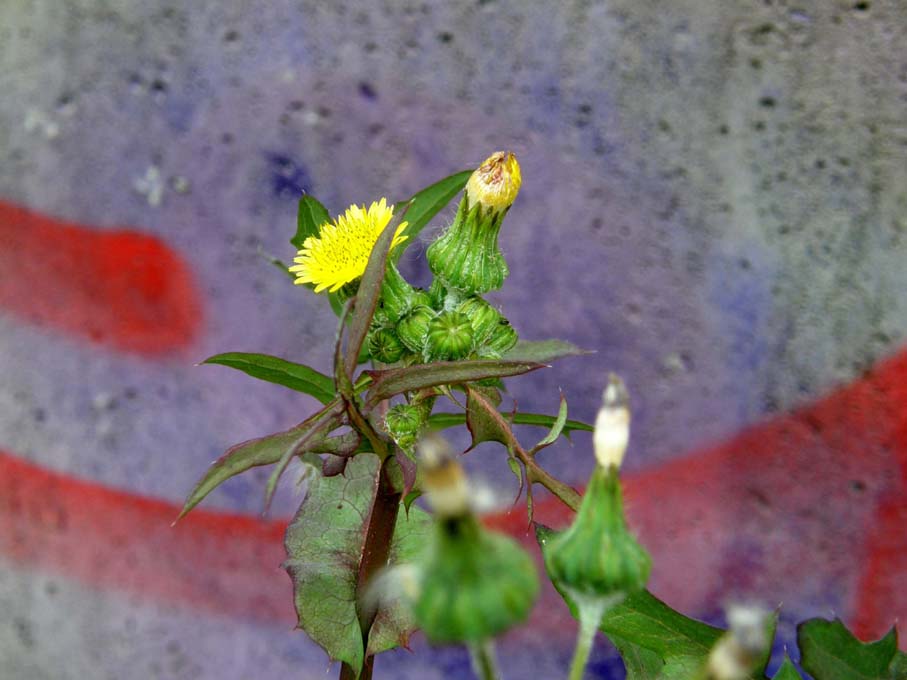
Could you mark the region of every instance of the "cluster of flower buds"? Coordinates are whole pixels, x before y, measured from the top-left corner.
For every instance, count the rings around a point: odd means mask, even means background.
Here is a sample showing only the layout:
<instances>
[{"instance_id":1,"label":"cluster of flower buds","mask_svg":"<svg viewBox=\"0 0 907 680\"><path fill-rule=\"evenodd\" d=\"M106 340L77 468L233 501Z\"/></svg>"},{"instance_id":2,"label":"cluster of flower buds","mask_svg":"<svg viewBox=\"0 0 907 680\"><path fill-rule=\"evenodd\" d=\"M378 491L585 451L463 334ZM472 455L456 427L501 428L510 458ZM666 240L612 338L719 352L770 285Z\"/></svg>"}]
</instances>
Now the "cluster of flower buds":
<instances>
[{"instance_id":1,"label":"cluster of flower buds","mask_svg":"<svg viewBox=\"0 0 907 680\"><path fill-rule=\"evenodd\" d=\"M431 642L477 644L490 639L526 619L538 594L539 584L533 560L518 544L508 537L485 529L473 513L470 488L462 468L443 439L429 436L420 440L419 451L424 472L424 487L427 498L435 513L434 531L418 566L418 585L412 607L418 625Z\"/></svg>"},{"instance_id":2,"label":"cluster of flower buds","mask_svg":"<svg viewBox=\"0 0 907 680\"><path fill-rule=\"evenodd\" d=\"M572 525L546 542L544 549L546 567L554 583L575 601L595 599L613 604L646 586L651 567L651 558L628 529L624 515L618 471L628 444L630 417L627 393L622 381L612 373L603 396L603 402L597 418L593 441L597 463L590 479L579 510Z\"/></svg>"},{"instance_id":3,"label":"cluster of flower buds","mask_svg":"<svg viewBox=\"0 0 907 680\"><path fill-rule=\"evenodd\" d=\"M517 195L521 181L519 164L511 152L497 152L491 156L471 175L453 223L428 249L427 258L435 279L429 291L414 288L403 278L392 261L388 266L378 310L370 333L368 346L371 357L382 363L414 363L475 358L498 358L513 347L519 339L516 332L505 317L480 296L501 286L508 273L507 265L498 247L498 236L503 219Z\"/></svg>"}]
</instances>

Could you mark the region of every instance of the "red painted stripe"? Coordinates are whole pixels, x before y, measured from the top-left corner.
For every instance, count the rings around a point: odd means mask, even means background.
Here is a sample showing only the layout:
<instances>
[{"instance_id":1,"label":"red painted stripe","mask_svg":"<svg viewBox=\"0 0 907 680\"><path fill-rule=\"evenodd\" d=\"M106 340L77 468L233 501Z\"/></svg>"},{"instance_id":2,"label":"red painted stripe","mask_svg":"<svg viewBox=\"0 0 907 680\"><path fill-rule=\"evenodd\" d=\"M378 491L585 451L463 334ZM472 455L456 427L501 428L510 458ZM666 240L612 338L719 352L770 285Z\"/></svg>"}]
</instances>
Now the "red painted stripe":
<instances>
[{"instance_id":1,"label":"red painted stripe","mask_svg":"<svg viewBox=\"0 0 907 680\"><path fill-rule=\"evenodd\" d=\"M0 201L0 310L11 313L29 323L49 328L122 350L149 355L157 355L187 346L199 332L201 313L200 298L189 268L179 255L157 238L130 230L100 231L88 226L67 222L37 213L11 203Z\"/></svg>"},{"instance_id":2,"label":"red painted stripe","mask_svg":"<svg viewBox=\"0 0 907 680\"><path fill-rule=\"evenodd\" d=\"M807 597L821 601L832 590L843 595L863 635L887 629L896 618L907 621L907 590L903 528L907 484L900 463L907 459L907 355L902 353L859 381L811 405L748 430L720 445L626 479L626 498L631 520L655 559L653 590L683 611L699 612L735 592L760 595L770 604ZM55 474L8 456L0 455L0 554L25 567L46 569L100 588L116 588L207 611L293 623L289 580L280 570L282 522L263 523L248 517L196 510L174 529L169 526L178 508ZM538 518L555 527L570 520L555 500L538 503ZM526 518L522 511L490 518L490 523L525 537ZM558 606L552 598L539 607L539 625L551 625L550 608Z\"/></svg>"},{"instance_id":3,"label":"red painted stripe","mask_svg":"<svg viewBox=\"0 0 907 680\"><path fill-rule=\"evenodd\" d=\"M170 527L178 512L174 505L105 488L99 485L57 474L0 452L0 558L26 568L38 568L97 588L121 590L164 602L177 603L199 610L295 624L289 578L277 568L284 558L282 538L286 523L282 521L265 522L251 517L197 510L174 527Z\"/></svg>"}]
</instances>

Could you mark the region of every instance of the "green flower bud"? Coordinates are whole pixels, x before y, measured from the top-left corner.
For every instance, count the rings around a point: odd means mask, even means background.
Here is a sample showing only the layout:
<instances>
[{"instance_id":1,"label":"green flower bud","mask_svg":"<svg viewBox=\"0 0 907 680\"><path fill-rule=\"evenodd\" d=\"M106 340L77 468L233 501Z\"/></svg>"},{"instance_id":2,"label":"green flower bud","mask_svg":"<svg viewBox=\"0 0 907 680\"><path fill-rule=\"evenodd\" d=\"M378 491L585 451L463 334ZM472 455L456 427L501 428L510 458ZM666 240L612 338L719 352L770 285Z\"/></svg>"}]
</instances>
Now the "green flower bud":
<instances>
[{"instance_id":1,"label":"green flower bud","mask_svg":"<svg viewBox=\"0 0 907 680\"><path fill-rule=\"evenodd\" d=\"M391 322L396 322L411 308L416 294L415 290L401 275L393 262L388 262L385 276L382 285L381 295L382 309L387 315Z\"/></svg>"},{"instance_id":2,"label":"green flower bud","mask_svg":"<svg viewBox=\"0 0 907 680\"><path fill-rule=\"evenodd\" d=\"M501 356L512 348L518 342L518 334L506 318L502 317L501 318L483 347L481 352L497 357Z\"/></svg>"},{"instance_id":3,"label":"green flower bud","mask_svg":"<svg viewBox=\"0 0 907 680\"><path fill-rule=\"evenodd\" d=\"M440 313L430 322L426 339L426 351L428 360L456 360L465 357L473 350L473 330L469 319L464 315L457 312L446 311Z\"/></svg>"},{"instance_id":4,"label":"green flower bud","mask_svg":"<svg viewBox=\"0 0 907 680\"><path fill-rule=\"evenodd\" d=\"M417 404L399 404L390 408L385 417L385 425L388 433L403 450L411 453L426 421L428 413L424 403Z\"/></svg>"},{"instance_id":5,"label":"green flower bud","mask_svg":"<svg viewBox=\"0 0 907 680\"><path fill-rule=\"evenodd\" d=\"M437 447L422 444L425 489L436 514L434 530L420 565L421 574L419 591L413 609L417 624L433 643L478 643L501 633L526 619L538 594L539 585L533 560L518 544L508 537L486 530L471 512L468 502L468 486L461 466L450 454L437 456Z\"/></svg>"},{"instance_id":6,"label":"green flower bud","mask_svg":"<svg viewBox=\"0 0 907 680\"><path fill-rule=\"evenodd\" d=\"M495 636L526 619L537 596L539 585L532 559L520 546L507 537L483 529L473 515L438 520L426 562L422 565L423 571L420 595L413 608L417 624L431 641L439 643L476 642Z\"/></svg>"},{"instance_id":7,"label":"green flower bud","mask_svg":"<svg viewBox=\"0 0 907 680\"><path fill-rule=\"evenodd\" d=\"M510 271L498 247L498 236L502 220L516 196L521 182L520 168L513 153L497 152L488 158L471 176L453 222L448 230L428 248L426 255L432 272L448 286L467 294L481 294L500 287Z\"/></svg>"},{"instance_id":8,"label":"green flower bud","mask_svg":"<svg viewBox=\"0 0 907 680\"><path fill-rule=\"evenodd\" d=\"M370 355L373 359L382 363L390 364L399 361L403 356L405 352L404 346L394 331L388 328L379 328L371 331L368 337L368 346Z\"/></svg>"},{"instance_id":9,"label":"green flower bud","mask_svg":"<svg viewBox=\"0 0 907 680\"><path fill-rule=\"evenodd\" d=\"M502 318L500 313L482 298L473 296L464 300L457 306L456 311L468 317L474 332L474 341L476 345L483 343L492 333L499 324Z\"/></svg>"},{"instance_id":10,"label":"green flower bud","mask_svg":"<svg viewBox=\"0 0 907 680\"><path fill-rule=\"evenodd\" d=\"M397 335L409 351L422 353L430 324L436 313L427 306L420 305L415 307L398 322L396 328Z\"/></svg>"},{"instance_id":11,"label":"green flower bud","mask_svg":"<svg viewBox=\"0 0 907 680\"><path fill-rule=\"evenodd\" d=\"M571 527L547 541L544 548L545 564L553 582L574 598L606 598L618 600L645 587L651 568L651 558L629 531L624 518L620 484L616 466L604 467L597 465L588 485L579 511Z\"/></svg>"}]
</instances>

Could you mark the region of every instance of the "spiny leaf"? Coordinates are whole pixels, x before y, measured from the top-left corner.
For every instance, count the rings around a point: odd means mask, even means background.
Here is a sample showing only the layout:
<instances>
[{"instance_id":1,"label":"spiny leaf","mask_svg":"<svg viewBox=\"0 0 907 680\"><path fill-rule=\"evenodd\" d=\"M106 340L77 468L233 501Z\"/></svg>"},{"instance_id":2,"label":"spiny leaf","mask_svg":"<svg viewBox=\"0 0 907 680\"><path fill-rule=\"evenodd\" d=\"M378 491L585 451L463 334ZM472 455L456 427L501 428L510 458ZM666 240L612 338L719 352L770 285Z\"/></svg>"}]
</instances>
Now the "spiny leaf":
<instances>
[{"instance_id":1,"label":"spiny leaf","mask_svg":"<svg viewBox=\"0 0 907 680\"><path fill-rule=\"evenodd\" d=\"M367 334L379 300L390 248L397 228L406 213L404 210L396 212L374 245L368 263L361 279L355 299L355 304L350 322L344 365L347 376L351 378L358 363L358 358Z\"/></svg>"},{"instance_id":2,"label":"spiny leaf","mask_svg":"<svg viewBox=\"0 0 907 680\"><path fill-rule=\"evenodd\" d=\"M429 418L428 422L430 427L437 430L445 429L465 424L467 416L463 413L433 413ZM513 425L527 425L552 428L558 418L550 415L518 412L513 417ZM565 436L574 431L593 431L595 427L581 421L567 419L564 424L562 432ZM509 413L502 416L509 417Z\"/></svg>"},{"instance_id":3,"label":"spiny leaf","mask_svg":"<svg viewBox=\"0 0 907 680\"><path fill-rule=\"evenodd\" d=\"M326 223L331 222L331 218L326 208L316 199L309 195L303 195L299 201L297 220L297 230L295 234L290 240L291 244L298 249L302 249L305 239L311 236L318 236L321 226Z\"/></svg>"},{"instance_id":4,"label":"spiny leaf","mask_svg":"<svg viewBox=\"0 0 907 680\"><path fill-rule=\"evenodd\" d=\"M539 363L548 363L557 359L572 356L577 356L591 353L590 351L582 349L566 341L554 339L539 341L527 341L521 340L510 350L504 354L503 359L514 361L527 361Z\"/></svg>"},{"instance_id":5,"label":"spiny leaf","mask_svg":"<svg viewBox=\"0 0 907 680\"><path fill-rule=\"evenodd\" d=\"M407 217L407 226L403 233L408 237L394 252L393 257L395 261L399 260L404 250L415 242L419 234L432 218L439 212L462 190L473 171L465 170L443 179L416 193L411 199L397 203L393 209L396 214L408 206Z\"/></svg>"},{"instance_id":6,"label":"spiny leaf","mask_svg":"<svg viewBox=\"0 0 907 680\"><path fill-rule=\"evenodd\" d=\"M491 416L483 406L476 403L475 393L480 393L495 407L500 406L501 398L500 392L494 388L469 385L466 388L467 399L466 412L466 422L472 438L470 450L474 448L479 444L486 441L496 441L508 446L510 441L510 436L501 430L502 418L494 417L499 414L493 407ZM522 485L522 476L520 480Z\"/></svg>"},{"instance_id":7,"label":"spiny leaf","mask_svg":"<svg viewBox=\"0 0 907 680\"><path fill-rule=\"evenodd\" d=\"M817 680L889 680L892 676L892 665L898 653L897 633L893 627L881 640L870 643L863 643L850 632L838 618L833 621L815 618L798 625L798 644L801 655L801 667Z\"/></svg>"},{"instance_id":8,"label":"spiny leaf","mask_svg":"<svg viewBox=\"0 0 907 680\"><path fill-rule=\"evenodd\" d=\"M203 500L212 490L231 477L254 467L277 463L288 448L311 428L313 420L318 418L320 412L298 425L286 431L243 442L231 447L220 459L216 460L189 494L178 519L183 517Z\"/></svg>"},{"instance_id":9,"label":"spiny leaf","mask_svg":"<svg viewBox=\"0 0 907 680\"><path fill-rule=\"evenodd\" d=\"M368 405L372 406L397 394L441 385L466 383L490 377L504 377L522 374L545 367L539 363L486 359L450 362L438 362L384 370L367 372L373 381L368 394Z\"/></svg>"},{"instance_id":10,"label":"spiny leaf","mask_svg":"<svg viewBox=\"0 0 907 680\"><path fill-rule=\"evenodd\" d=\"M356 586L359 565L362 559L370 508L375 495L379 462L376 456L364 453L350 459L344 476L317 477L310 483L305 500L288 528L285 542L288 558L283 565L293 579L295 604L300 627L333 658L347 663L358 674L366 652L357 615ZM426 513L414 506L408 514L399 512L390 553L390 565L411 561L424 542L431 522ZM402 610L389 603L381 603L369 636L369 654L405 643L412 624Z\"/></svg>"},{"instance_id":11,"label":"spiny leaf","mask_svg":"<svg viewBox=\"0 0 907 680\"><path fill-rule=\"evenodd\" d=\"M533 447L532 452L533 454L554 443L558 438L563 430L567 420L567 401L562 393L560 399L559 413L548 434Z\"/></svg>"},{"instance_id":12,"label":"spiny leaf","mask_svg":"<svg viewBox=\"0 0 907 680\"><path fill-rule=\"evenodd\" d=\"M231 367L261 380L281 385L314 397L324 404L329 403L334 397L334 385L331 378L305 365L292 362L277 357L264 354L237 352L229 352L212 356L204 360L201 364L216 364Z\"/></svg>"}]
</instances>

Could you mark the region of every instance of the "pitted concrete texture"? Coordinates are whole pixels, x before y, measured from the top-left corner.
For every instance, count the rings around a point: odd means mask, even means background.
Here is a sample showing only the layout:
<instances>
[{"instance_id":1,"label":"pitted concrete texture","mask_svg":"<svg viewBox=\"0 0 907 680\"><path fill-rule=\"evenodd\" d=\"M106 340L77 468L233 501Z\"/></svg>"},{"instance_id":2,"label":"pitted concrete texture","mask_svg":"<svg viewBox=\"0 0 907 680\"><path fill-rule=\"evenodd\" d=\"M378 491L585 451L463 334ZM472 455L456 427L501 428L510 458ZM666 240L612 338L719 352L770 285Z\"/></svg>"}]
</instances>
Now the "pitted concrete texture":
<instances>
[{"instance_id":1,"label":"pitted concrete texture","mask_svg":"<svg viewBox=\"0 0 907 680\"><path fill-rule=\"evenodd\" d=\"M522 163L524 184L500 237L512 274L495 299L525 339L563 337L598 353L510 382L521 410L555 412L562 387L574 418L593 419L607 370L619 371L632 391L634 429L628 469L648 469L813 399L863 374L877 360L902 348L907 325L907 6L898 0L726 1L680 0L409 2L82 0L4 0L0 13L0 201L104 233L124 229L157 236L188 265L201 299L203 327L183 348L162 357L147 357L0 309L0 449L58 472L178 503L209 462L235 442L288 427L312 412L315 401L216 367L192 367L206 356L228 350L266 352L328 369L335 321L325 301L295 286L266 260L269 254L289 262L298 194L309 190L334 212L383 196L399 199L452 172L474 166L496 148L514 149ZM323 677L326 661L300 634L175 612L63 582L67 603L47 598L46 577L0 557L0 678L243 678ZM581 484L592 465L587 438L546 449L544 463L570 483ZM212 494L207 506L251 514L260 508L263 475L235 480ZM509 502L515 489L502 451L486 445L465 460ZM412 677L433 677L439 664L450 664L445 677L467 677L466 659L422 649L422 659L392 657ZM403 261L404 273L427 284L424 247L452 218L452 206L434 221ZM506 651L507 674L567 661L568 641L541 661ZM68 284L49 271L31 293L52 308ZM803 615L838 601L830 583L827 600L814 591L791 607ZM286 483L274 511L289 514L300 494Z\"/></svg>"}]
</instances>

